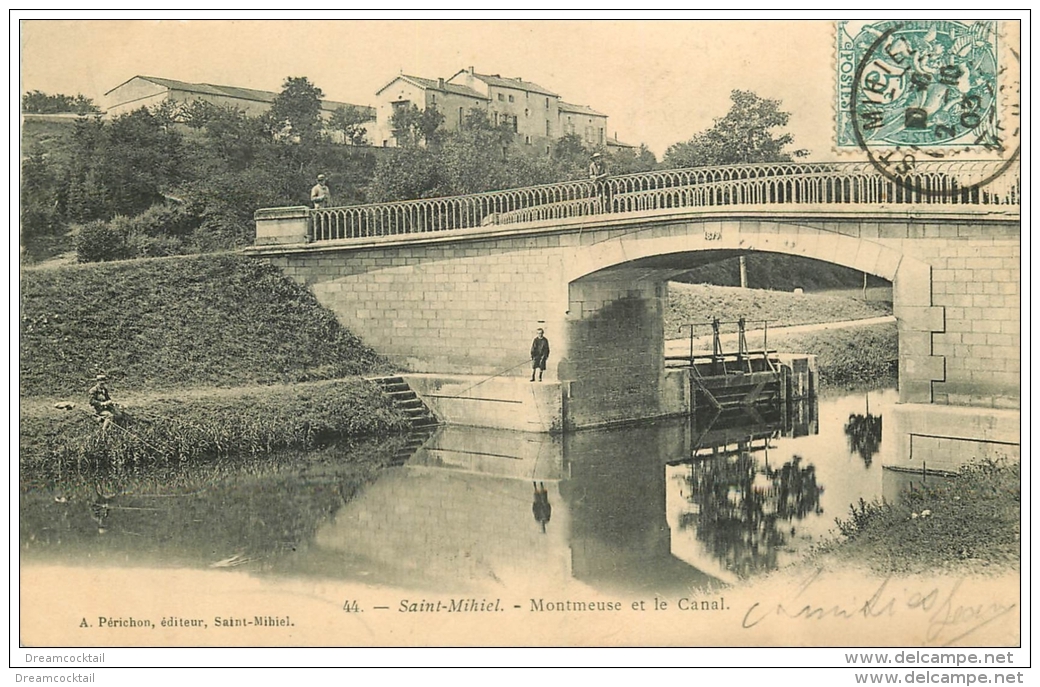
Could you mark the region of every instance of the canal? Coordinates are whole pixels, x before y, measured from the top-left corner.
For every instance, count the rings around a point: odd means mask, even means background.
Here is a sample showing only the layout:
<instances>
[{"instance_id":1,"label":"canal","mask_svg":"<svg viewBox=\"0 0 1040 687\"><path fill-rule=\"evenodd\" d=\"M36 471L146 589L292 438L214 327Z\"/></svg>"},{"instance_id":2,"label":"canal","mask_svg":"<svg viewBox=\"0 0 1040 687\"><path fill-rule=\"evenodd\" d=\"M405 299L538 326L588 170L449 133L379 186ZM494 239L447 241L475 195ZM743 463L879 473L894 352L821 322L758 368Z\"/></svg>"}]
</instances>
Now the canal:
<instances>
[{"instance_id":1,"label":"canal","mask_svg":"<svg viewBox=\"0 0 1040 687\"><path fill-rule=\"evenodd\" d=\"M255 576L337 579L432 593L482 593L514 587L584 585L605 592L706 590L747 580L799 559L814 544L833 535L835 517L846 517L853 502L895 497L906 479L883 470L886 445L881 439L881 419L898 397L893 389L820 399L783 416L765 410L740 412L696 422L680 419L553 436L449 426L439 428L416 449L398 440L302 455L189 468L176 466L98 474L83 472L44 478L22 477L20 543L23 563L74 566L229 569Z\"/></svg>"}]
</instances>

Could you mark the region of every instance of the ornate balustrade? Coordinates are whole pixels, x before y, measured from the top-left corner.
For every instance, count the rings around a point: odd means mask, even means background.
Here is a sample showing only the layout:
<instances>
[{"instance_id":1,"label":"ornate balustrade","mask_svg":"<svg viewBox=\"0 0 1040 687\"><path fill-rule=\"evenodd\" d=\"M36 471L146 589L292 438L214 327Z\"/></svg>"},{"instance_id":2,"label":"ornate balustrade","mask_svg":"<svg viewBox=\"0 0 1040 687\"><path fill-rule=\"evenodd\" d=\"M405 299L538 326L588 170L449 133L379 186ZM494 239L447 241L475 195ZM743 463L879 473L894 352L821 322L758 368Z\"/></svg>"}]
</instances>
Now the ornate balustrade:
<instances>
[{"instance_id":1,"label":"ornate balustrade","mask_svg":"<svg viewBox=\"0 0 1040 687\"><path fill-rule=\"evenodd\" d=\"M1021 194L1018 164L1005 170L1001 161L932 161L919 162L911 172L894 178L882 174L870 162L782 163L666 170L611 177L601 182L579 181L460 196L320 209L305 210L308 220L306 241L324 241L434 232L613 213L628 213L681 208L784 204L838 205L931 204L979 205L1017 205ZM287 209L258 210L257 219L284 218Z\"/></svg>"}]
</instances>

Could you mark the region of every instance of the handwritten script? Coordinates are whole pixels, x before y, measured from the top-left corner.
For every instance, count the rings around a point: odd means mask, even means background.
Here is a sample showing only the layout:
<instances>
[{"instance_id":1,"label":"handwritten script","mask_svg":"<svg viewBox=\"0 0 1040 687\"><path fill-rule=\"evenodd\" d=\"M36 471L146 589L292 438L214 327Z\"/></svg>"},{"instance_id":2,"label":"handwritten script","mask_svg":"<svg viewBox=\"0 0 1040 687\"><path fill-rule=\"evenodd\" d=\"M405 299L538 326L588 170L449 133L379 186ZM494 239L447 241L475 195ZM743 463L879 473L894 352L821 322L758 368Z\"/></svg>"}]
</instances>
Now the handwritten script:
<instances>
[{"instance_id":1,"label":"handwritten script","mask_svg":"<svg viewBox=\"0 0 1040 687\"><path fill-rule=\"evenodd\" d=\"M882 579L869 596L857 595L841 602L819 601L821 571L815 571L805 582L795 589L792 596L779 602L754 602L746 611L742 620L742 627L749 630L769 623L798 621L809 622L835 619L851 621L857 619L866 620L908 618L914 615L925 619L925 643L935 645L949 645L970 635L977 630L1005 616L1017 607L1016 603L1004 604L990 600L978 602L962 591L963 580L959 579L947 584L923 585L918 588L900 587L891 577Z\"/></svg>"}]
</instances>

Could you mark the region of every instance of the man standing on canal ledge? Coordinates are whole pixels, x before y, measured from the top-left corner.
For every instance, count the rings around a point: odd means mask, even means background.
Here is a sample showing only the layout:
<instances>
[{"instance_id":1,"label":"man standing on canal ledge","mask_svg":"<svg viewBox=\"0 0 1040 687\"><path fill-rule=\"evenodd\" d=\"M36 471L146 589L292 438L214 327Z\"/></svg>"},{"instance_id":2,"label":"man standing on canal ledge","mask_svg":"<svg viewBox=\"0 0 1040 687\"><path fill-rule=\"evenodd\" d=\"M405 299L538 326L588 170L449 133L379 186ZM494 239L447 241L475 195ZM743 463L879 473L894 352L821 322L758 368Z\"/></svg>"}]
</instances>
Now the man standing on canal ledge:
<instances>
[{"instance_id":1,"label":"man standing on canal ledge","mask_svg":"<svg viewBox=\"0 0 1040 687\"><path fill-rule=\"evenodd\" d=\"M542 381L542 376L546 368L546 364L550 350L548 341L544 336L544 330L540 328L537 331L537 335L533 341L531 347L532 373L531 382L535 382L535 376L537 371L538 381Z\"/></svg>"}]
</instances>

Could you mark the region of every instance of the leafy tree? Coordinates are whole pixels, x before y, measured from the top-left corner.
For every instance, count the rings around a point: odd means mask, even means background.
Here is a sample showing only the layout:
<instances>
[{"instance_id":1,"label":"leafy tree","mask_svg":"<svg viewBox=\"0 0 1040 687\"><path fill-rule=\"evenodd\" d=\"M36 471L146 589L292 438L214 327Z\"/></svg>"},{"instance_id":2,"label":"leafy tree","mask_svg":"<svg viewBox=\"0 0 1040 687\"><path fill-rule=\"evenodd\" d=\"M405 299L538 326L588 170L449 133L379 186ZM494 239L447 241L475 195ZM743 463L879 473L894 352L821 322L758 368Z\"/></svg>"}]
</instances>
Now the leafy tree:
<instances>
[{"instance_id":1,"label":"leafy tree","mask_svg":"<svg viewBox=\"0 0 1040 687\"><path fill-rule=\"evenodd\" d=\"M319 140L323 124L321 114L321 102L324 96L322 90L313 84L305 77L287 77L283 85L283 89L275 99L265 117L273 134L294 138L305 144L312 144Z\"/></svg>"},{"instance_id":2,"label":"leafy tree","mask_svg":"<svg viewBox=\"0 0 1040 687\"><path fill-rule=\"evenodd\" d=\"M49 95L37 90L22 95L22 112L26 113L49 114L62 113L93 114L101 112L91 99L77 93L75 97L62 94Z\"/></svg>"},{"instance_id":3,"label":"leafy tree","mask_svg":"<svg viewBox=\"0 0 1040 687\"><path fill-rule=\"evenodd\" d=\"M638 149L621 149L611 155L610 164L610 173L617 175L651 171L657 168L658 163L655 154L643 143Z\"/></svg>"},{"instance_id":4,"label":"leafy tree","mask_svg":"<svg viewBox=\"0 0 1040 687\"><path fill-rule=\"evenodd\" d=\"M793 142L793 137L789 132L776 136L771 131L787 126L790 114L781 110L781 101L761 98L751 91L734 90L731 94L732 106L724 117L715 119L712 127L696 135L688 141L674 144L667 149L663 162L664 167L673 168L771 162L787 162L809 155L807 150L786 150Z\"/></svg>"},{"instance_id":5,"label":"leafy tree","mask_svg":"<svg viewBox=\"0 0 1040 687\"><path fill-rule=\"evenodd\" d=\"M466 114L461 131L438 131L437 146L406 146L379 161L369 188L369 199L376 202L463 194L526 186L563 180L559 166L551 159L514 144L515 137L511 126L495 125L488 119L486 112L475 109Z\"/></svg>"},{"instance_id":6,"label":"leafy tree","mask_svg":"<svg viewBox=\"0 0 1040 687\"><path fill-rule=\"evenodd\" d=\"M363 145L368 130L363 124L371 119L364 109L354 105L348 105L338 108L333 114L329 123L330 128L343 132L347 139L354 145Z\"/></svg>"},{"instance_id":7,"label":"leafy tree","mask_svg":"<svg viewBox=\"0 0 1040 687\"><path fill-rule=\"evenodd\" d=\"M96 219L108 220L117 214L132 216L163 200L164 196L180 178L183 160L182 139L163 119L154 115L143 107L107 121L98 118L78 120L73 130L68 175L60 205L69 220L84 221Z\"/></svg>"},{"instance_id":8,"label":"leafy tree","mask_svg":"<svg viewBox=\"0 0 1040 687\"><path fill-rule=\"evenodd\" d=\"M590 153L586 148L582 139L579 135L573 133L569 133L558 139L554 143L552 149L552 157L556 160L577 165L583 167L587 167Z\"/></svg>"},{"instance_id":9,"label":"leafy tree","mask_svg":"<svg viewBox=\"0 0 1040 687\"><path fill-rule=\"evenodd\" d=\"M422 144L435 144L442 140L442 132L438 131L446 118L433 106L421 110L413 104L408 108L400 108L396 110L391 118L391 130L400 147L412 147Z\"/></svg>"}]
</instances>

